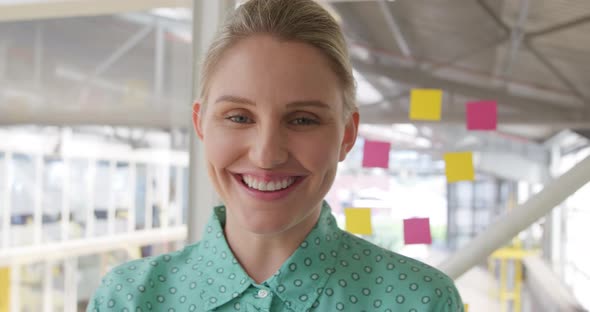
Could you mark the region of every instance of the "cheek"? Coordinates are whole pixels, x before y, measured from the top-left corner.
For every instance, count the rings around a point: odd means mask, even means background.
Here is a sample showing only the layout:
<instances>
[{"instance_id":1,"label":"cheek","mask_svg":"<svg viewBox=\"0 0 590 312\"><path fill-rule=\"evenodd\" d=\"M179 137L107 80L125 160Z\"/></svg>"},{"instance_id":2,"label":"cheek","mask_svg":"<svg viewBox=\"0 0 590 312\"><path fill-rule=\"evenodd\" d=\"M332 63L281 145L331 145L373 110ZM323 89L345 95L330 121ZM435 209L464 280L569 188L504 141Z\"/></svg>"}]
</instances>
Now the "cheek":
<instances>
[{"instance_id":1,"label":"cheek","mask_svg":"<svg viewBox=\"0 0 590 312\"><path fill-rule=\"evenodd\" d=\"M324 133L316 133L308 137L302 137L291 141L294 143L291 150L295 157L311 170L314 171L331 170L333 166L337 166L339 154L339 145L337 133L326 132Z\"/></svg>"},{"instance_id":2,"label":"cheek","mask_svg":"<svg viewBox=\"0 0 590 312\"><path fill-rule=\"evenodd\" d=\"M222 168L228 166L233 161L234 161L243 149L243 144L244 140L241 138L240 134L230 130L219 127L210 127L205 129L204 143L207 160L210 164L217 168Z\"/></svg>"}]
</instances>

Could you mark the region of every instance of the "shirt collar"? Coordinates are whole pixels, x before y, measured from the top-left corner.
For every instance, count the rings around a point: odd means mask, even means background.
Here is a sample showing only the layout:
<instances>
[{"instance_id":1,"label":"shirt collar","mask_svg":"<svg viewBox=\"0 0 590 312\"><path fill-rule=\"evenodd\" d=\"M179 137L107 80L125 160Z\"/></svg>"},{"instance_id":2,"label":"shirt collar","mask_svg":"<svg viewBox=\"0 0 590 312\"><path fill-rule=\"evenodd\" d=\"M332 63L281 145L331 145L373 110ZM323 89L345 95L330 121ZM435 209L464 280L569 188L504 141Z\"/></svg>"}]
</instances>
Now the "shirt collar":
<instances>
[{"instance_id":1,"label":"shirt collar","mask_svg":"<svg viewBox=\"0 0 590 312\"><path fill-rule=\"evenodd\" d=\"M223 227L225 223L226 211L224 206L218 206L214 208L214 212L206 227L198 249L197 262L192 268L197 271L199 295L206 310L210 310L222 305L237 297L247 289L253 282L237 261L228 245L224 235Z\"/></svg>"},{"instance_id":2,"label":"shirt collar","mask_svg":"<svg viewBox=\"0 0 590 312\"><path fill-rule=\"evenodd\" d=\"M307 311L322 293L327 282L334 272L340 245L340 239L343 233L337 226L336 220L331 213L331 209L325 200L322 205L320 216L316 224L299 247L277 272L274 276L265 282L284 303L289 308L296 311Z\"/></svg>"},{"instance_id":3,"label":"shirt collar","mask_svg":"<svg viewBox=\"0 0 590 312\"><path fill-rule=\"evenodd\" d=\"M304 311L311 307L320 294L331 275L335 272L335 266L339 249L339 239L343 233L338 227L328 204L324 200L318 221L298 248L272 277L265 281L264 285L270 288L284 303L288 308L298 311ZM237 297L254 283L237 261L228 245L224 235L223 227L225 223L226 211L224 206L214 207L214 213L207 226L200 244L196 264L192 266L197 273L198 282L200 291L199 295L205 309L213 309L224 304Z\"/></svg>"}]
</instances>

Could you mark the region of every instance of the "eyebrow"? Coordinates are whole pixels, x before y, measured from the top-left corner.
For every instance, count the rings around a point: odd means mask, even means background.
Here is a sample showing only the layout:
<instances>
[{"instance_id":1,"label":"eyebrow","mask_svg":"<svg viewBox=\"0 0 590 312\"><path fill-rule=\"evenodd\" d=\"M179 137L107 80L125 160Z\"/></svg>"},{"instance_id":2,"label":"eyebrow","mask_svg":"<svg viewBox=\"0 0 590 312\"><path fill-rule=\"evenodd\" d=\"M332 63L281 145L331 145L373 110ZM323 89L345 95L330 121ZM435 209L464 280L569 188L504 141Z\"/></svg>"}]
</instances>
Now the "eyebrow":
<instances>
[{"instance_id":1,"label":"eyebrow","mask_svg":"<svg viewBox=\"0 0 590 312\"><path fill-rule=\"evenodd\" d=\"M296 101L288 103L287 106L289 108L315 107L325 109L330 109L329 105L321 101L317 100L303 100L301 101ZM256 103L246 98L230 95L221 95L214 103L225 102L230 102L240 104L253 105L255 107Z\"/></svg>"}]
</instances>

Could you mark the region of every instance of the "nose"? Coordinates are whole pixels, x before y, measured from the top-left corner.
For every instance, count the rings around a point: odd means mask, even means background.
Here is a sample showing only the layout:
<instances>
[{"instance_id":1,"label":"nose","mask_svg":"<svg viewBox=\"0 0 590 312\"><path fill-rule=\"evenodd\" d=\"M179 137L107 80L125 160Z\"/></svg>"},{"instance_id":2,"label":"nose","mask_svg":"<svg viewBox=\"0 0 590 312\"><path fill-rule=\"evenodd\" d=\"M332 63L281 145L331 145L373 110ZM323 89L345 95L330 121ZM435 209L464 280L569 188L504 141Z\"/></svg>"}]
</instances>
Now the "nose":
<instances>
[{"instance_id":1,"label":"nose","mask_svg":"<svg viewBox=\"0 0 590 312\"><path fill-rule=\"evenodd\" d=\"M287 145L285 131L281 129L280 125L275 125L258 126L256 137L253 141L253 145L250 150L250 158L253 164L263 169L270 169L275 168L283 164L288 160L289 154L286 147Z\"/></svg>"}]
</instances>

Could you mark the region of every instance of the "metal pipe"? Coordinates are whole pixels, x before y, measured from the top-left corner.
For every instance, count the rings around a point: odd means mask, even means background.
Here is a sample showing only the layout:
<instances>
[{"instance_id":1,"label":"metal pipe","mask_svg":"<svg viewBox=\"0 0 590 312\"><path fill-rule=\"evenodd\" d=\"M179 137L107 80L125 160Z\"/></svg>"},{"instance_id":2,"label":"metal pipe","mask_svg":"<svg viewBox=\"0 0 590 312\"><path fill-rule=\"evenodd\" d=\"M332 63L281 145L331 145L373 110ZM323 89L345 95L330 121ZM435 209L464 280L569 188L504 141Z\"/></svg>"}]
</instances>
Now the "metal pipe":
<instances>
[{"instance_id":1,"label":"metal pipe","mask_svg":"<svg viewBox=\"0 0 590 312\"><path fill-rule=\"evenodd\" d=\"M52 242L37 246L24 246L12 248L0 254L0 267L5 267L10 265L17 266L30 264L45 261L58 261L70 258L92 255L97 255L118 250L125 250L132 246L142 246L152 244L157 244L181 240L186 237L186 226L177 226L164 229L140 230L130 233L120 233L115 235L76 239L60 242ZM20 285L15 279L13 285Z\"/></svg>"},{"instance_id":2,"label":"metal pipe","mask_svg":"<svg viewBox=\"0 0 590 312\"><path fill-rule=\"evenodd\" d=\"M510 36L511 38L511 42L508 59L505 64L503 71L502 76L506 77L506 76L511 74L511 72L513 65L516 61L519 50L523 39L525 34L524 29L529 13L529 0L520 0L520 9L516 25L512 28Z\"/></svg>"},{"instance_id":3,"label":"metal pipe","mask_svg":"<svg viewBox=\"0 0 590 312\"><path fill-rule=\"evenodd\" d=\"M377 1L380 8L383 13L386 22L398 46L405 57L411 57L412 53L406 40L401 30L396 22L394 17L385 1L386 0Z\"/></svg>"},{"instance_id":4,"label":"metal pipe","mask_svg":"<svg viewBox=\"0 0 590 312\"><path fill-rule=\"evenodd\" d=\"M86 16L111 15L136 11L145 11L156 8L185 7L190 7L191 0L127 0L123 1L119 0L81 0L78 1L0 1L0 21L26 21L53 18L60 18Z\"/></svg>"},{"instance_id":5,"label":"metal pipe","mask_svg":"<svg viewBox=\"0 0 590 312\"><path fill-rule=\"evenodd\" d=\"M91 79L102 74L118 60L144 39L148 35L153 31L154 25L147 25L140 30L125 42L108 57L101 63L96 67L94 71Z\"/></svg>"},{"instance_id":6,"label":"metal pipe","mask_svg":"<svg viewBox=\"0 0 590 312\"><path fill-rule=\"evenodd\" d=\"M543 190L533 196L527 201L502 217L462 248L445 260L439 267L452 278L456 279L471 268L481 262L495 250L508 242L521 231L525 229L552 210L557 205L590 181L590 155L568 171L546 185Z\"/></svg>"}]
</instances>

